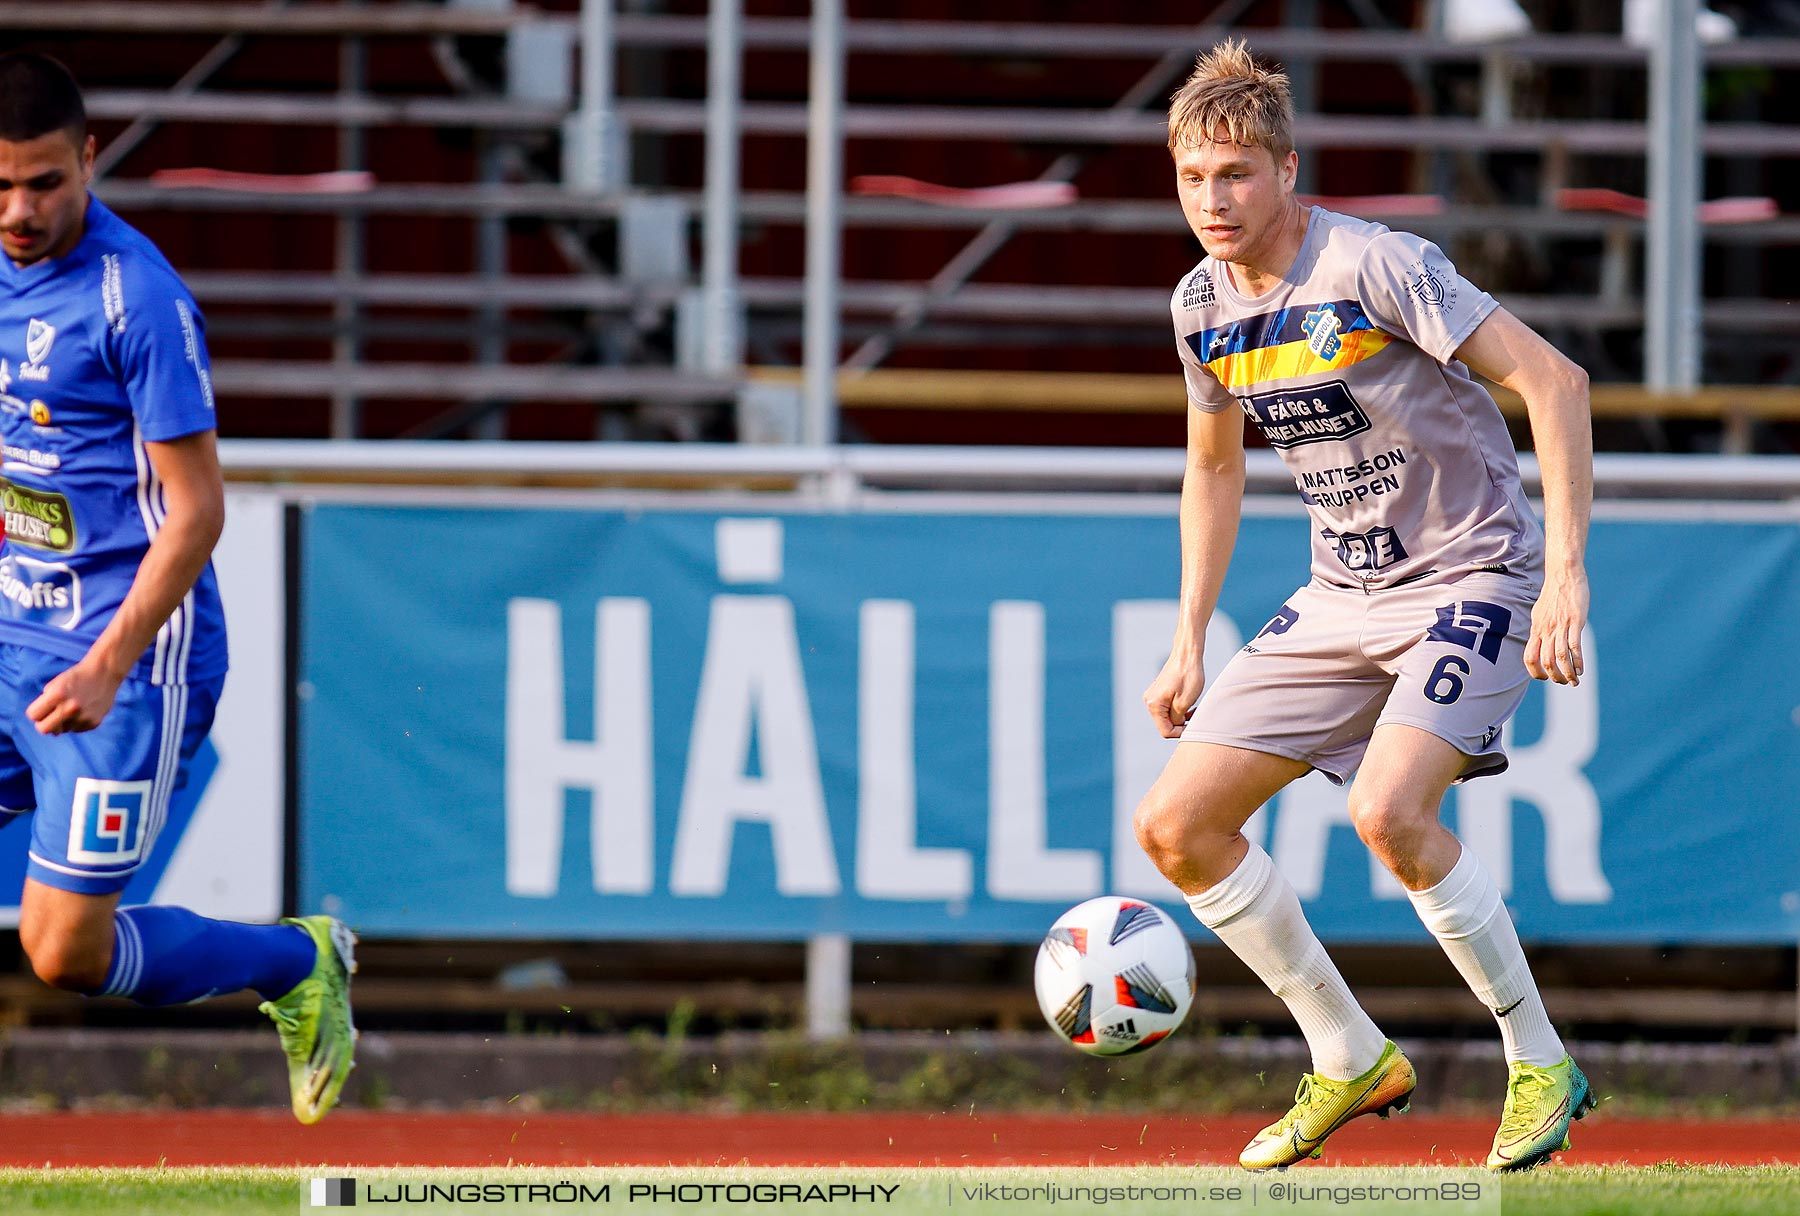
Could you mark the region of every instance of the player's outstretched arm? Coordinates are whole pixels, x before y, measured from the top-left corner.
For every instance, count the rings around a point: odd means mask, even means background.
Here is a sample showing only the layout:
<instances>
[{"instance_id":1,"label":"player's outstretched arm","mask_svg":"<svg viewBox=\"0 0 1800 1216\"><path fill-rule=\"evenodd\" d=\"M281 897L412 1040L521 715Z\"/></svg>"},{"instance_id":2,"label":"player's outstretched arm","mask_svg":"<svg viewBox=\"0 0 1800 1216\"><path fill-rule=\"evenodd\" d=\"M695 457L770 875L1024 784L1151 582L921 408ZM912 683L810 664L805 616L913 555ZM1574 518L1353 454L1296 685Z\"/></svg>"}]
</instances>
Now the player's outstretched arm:
<instances>
[{"instance_id":1,"label":"player's outstretched arm","mask_svg":"<svg viewBox=\"0 0 1800 1216\"><path fill-rule=\"evenodd\" d=\"M1592 440L1588 380L1585 371L1505 309L1495 309L1463 344L1456 356L1476 372L1520 394L1526 404L1542 478L1546 541L1545 585L1535 607L1524 662L1531 677L1576 685L1585 668L1581 639L1589 608L1589 588L1583 560L1592 502Z\"/></svg>"},{"instance_id":2,"label":"player's outstretched arm","mask_svg":"<svg viewBox=\"0 0 1800 1216\"><path fill-rule=\"evenodd\" d=\"M1178 737L1204 687L1204 644L1207 625L1215 608L1235 543L1245 482L1244 423L1241 412L1232 408L1210 413L1189 406L1188 415L1187 459L1181 495L1180 526L1182 561L1179 619L1169 659L1144 695L1145 704L1164 738Z\"/></svg>"},{"instance_id":3,"label":"player's outstretched arm","mask_svg":"<svg viewBox=\"0 0 1800 1216\"><path fill-rule=\"evenodd\" d=\"M42 734L93 730L110 710L118 688L204 570L224 525L224 493L214 431L205 431L164 442L147 442L149 459L163 486L167 515L151 543L120 609L81 661L52 679L26 712Z\"/></svg>"}]
</instances>

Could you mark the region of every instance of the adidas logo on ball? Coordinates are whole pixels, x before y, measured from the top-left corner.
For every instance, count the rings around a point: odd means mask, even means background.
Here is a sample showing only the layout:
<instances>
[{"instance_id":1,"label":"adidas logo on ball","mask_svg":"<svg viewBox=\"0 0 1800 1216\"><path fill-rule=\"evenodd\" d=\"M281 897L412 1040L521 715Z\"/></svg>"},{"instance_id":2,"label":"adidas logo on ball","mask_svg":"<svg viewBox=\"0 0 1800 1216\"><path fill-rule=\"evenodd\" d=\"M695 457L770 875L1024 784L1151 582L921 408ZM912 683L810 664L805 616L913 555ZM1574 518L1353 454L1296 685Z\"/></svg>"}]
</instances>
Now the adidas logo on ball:
<instances>
[{"instance_id":1,"label":"adidas logo on ball","mask_svg":"<svg viewBox=\"0 0 1800 1216\"><path fill-rule=\"evenodd\" d=\"M1109 896L1086 901L1060 916L1046 936L1037 956L1034 983L1041 1011L1057 1034L1083 1053L1115 1055L1144 1050L1171 1034L1180 1024L1194 1000L1195 964L1192 949L1176 922L1152 905L1137 899Z\"/></svg>"}]
</instances>

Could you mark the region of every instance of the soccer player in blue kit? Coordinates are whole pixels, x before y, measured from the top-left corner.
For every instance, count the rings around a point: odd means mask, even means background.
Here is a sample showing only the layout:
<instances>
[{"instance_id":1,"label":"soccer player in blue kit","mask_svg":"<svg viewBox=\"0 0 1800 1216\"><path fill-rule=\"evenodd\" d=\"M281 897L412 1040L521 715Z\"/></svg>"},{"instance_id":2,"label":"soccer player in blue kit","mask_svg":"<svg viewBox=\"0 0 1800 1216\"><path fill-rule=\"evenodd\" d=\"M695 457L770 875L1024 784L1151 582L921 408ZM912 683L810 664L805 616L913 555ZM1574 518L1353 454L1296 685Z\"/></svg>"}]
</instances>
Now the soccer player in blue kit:
<instances>
[{"instance_id":1,"label":"soccer player in blue kit","mask_svg":"<svg viewBox=\"0 0 1800 1216\"><path fill-rule=\"evenodd\" d=\"M162 1007L252 988L276 1023L288 1059L293 1112L304 1123L316 1122L335 1102L353 1064L354 1032L348 995L354 937L335 919L317 915L264 925L217 921L174 906L119 907L121 893L151 851L187 765L210 728L227 665L225 626L210 556L224 523L224 496L202 319L187 288L153 244L88 194L95 152L78 86L64 66L43 55L0 55L0 430L6 537L0 548L0 822L30 818L30 853L20 908L20 939L36 973L54 987Z\"/></svg>"}]
</instances>

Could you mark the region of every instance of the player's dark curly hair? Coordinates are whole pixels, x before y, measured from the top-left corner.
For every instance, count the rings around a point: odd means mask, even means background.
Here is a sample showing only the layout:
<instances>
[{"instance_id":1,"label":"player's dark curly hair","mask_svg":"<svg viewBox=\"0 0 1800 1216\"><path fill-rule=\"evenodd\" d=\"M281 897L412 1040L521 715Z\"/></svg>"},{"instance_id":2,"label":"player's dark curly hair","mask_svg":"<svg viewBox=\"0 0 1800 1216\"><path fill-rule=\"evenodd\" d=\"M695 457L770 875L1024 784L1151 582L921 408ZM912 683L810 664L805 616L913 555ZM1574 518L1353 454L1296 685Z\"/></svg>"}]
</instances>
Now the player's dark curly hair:
<instances>
[{"instance_id":1,"label":"player's dark curly hair","mask_svg":"<svg viewBox=\"0 0 1800 1216\"><path fill-rule=\"evenodd\" d=\"M35 52L12 52L0 55L0 139L12 142L25 142L56 131L68 131L78 143L86 134L86 111L77 82L67 68L54 58Z\"/></svg>"}]
</instances>

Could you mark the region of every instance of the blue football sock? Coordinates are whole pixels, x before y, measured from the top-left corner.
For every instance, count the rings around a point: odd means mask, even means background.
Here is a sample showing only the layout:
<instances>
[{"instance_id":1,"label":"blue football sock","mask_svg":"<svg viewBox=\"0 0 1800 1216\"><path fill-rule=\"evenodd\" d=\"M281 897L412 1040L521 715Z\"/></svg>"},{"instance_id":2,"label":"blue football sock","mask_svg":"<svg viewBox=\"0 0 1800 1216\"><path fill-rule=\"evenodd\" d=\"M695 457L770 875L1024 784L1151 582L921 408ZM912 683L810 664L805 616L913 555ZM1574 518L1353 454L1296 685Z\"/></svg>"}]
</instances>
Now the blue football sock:
<instances>
[{"instance_id":1,"label":"blue football sock","mask_svg":"<svg viewBox=\"0 0 1800 1216\"><path fill-rule=\"evenodd\" d=\"M311 935L292 925L247 924L209 919L180 907L140 906L116 911L114 952L104 987L95 995L124 996L149 1007L179 1004L253 988L266 999L278 999L311 973L318 953Z\"/></svg>"}]
</instances>

